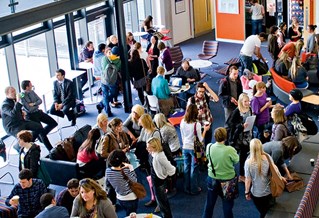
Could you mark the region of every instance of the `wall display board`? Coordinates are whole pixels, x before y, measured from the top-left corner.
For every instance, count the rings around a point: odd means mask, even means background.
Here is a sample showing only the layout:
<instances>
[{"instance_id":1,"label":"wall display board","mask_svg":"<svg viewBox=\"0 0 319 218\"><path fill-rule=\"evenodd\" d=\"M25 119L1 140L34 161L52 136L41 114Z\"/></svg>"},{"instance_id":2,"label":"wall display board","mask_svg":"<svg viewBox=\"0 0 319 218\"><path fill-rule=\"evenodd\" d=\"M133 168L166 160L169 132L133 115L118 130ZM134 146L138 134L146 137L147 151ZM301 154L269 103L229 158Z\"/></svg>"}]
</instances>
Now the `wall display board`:
<instances>
[{"instance_id":1,"label":"wall display board","mask_svg":"<svg viewBox=\"0 0 319 218\"><path fill-rule=\"evenodd\" d=\"M235 14L239 14L239 1L237 0L218 0L218 12L221 13Z\"/></svg>"}]
</instances>

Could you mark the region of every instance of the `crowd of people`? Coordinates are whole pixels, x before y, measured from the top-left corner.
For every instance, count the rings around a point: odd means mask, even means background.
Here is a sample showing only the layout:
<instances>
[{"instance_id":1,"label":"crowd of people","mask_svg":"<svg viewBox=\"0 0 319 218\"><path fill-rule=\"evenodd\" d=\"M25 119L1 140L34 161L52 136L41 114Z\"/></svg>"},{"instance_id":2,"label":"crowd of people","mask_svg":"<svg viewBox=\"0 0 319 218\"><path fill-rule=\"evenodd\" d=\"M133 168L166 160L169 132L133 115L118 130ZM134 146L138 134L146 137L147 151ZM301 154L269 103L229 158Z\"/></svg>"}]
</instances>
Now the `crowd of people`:
<instances>
[{"instance_id":1,"label":"crowd of people","mask_svg":"<svg viewBox=\"0 0 319 218\"><path fill-rule=\"evenodd\" d=\"M103 99L96 107L98 111L97 122L79 149L76 160L83 175L83 180L71 179L64 190L56 198L47 192L46 187L39 177L40 146L34 142L37 137L49 151L53 148L46 135L58 124L47 114L38 108L42 101L33 90L31 81L26 80L21 83L22 93L16 95L16 90L10 86L5 89L6 98L3 103L1 112L4 127L7 133L17 137L19 146L19 180L6 200L6 204L17 207L19 217L44 217L52 215L64 217L117 217L115 210L117 201L128 215L139 210L137 196L130 187L129 180L139 181L138 175L145 176L149 184L150 200L144 206L155 207L154 212L160 212L164 218L174 217L168 199L176 193L176 157L183 156L183 191L189 195L199 195L202 190L199 180L199 169L200 163L194 145L195 139L202 143L208 161L207 172L207 196L202 217L211 218L218 195L222 198L224 217L233 217L234 199L224 199L222 187L224 183L238 177L238 181L245 183L245 196L247 200L252 200L263 218L274 201L270 191L268 173L270 164L274 163L282 175L292 178L286 162L300 151L301 146L290 125L292 115L302 111L300 102L303 96L299 89L293 89L288 96L292 103L285 107L279 104L273 104L266 92L268 87L263 81L261 77L254 74L252 65L253 55L265 62L260 50L261 42L266 41L267 35L261 32L246 39L239 55L241 70L236 66L230 66L226 77L221 79L217 95L206 82L199 82L200 77L197 71L185 59L174 75L182 78L184 84L189 83L193 86L187 93L182 95L186 103L184 116L180 124L181 139L178 138L176 128L167 121L167 117L177 104L169 88L169 77L175 72L169 49L154 34L150 15L143 23L142 29L149 34L146 38L149 42L145 53L139 43L134 40L132 33L127 33L128 64L130 77L142 105L137 104L132 107L129 117L125 120L115 117L109 120L113 115L111 108L121 105L118 98L121 81L121 69L122 61L120 57L117 36L111 35L107 44L101 43L96 52L92 42L88 42L81 53L81 60L94 63L94 76L100 78ZM274 69L282 76L293 81L298 88L308 88L307 71L300 63L300 53L303 48L300 28L297 20L293 19L292 27L288 29L291 42L285 43L285 32L287 25L283 23L278 27L270 28L268 50L271 54ZM75 94L73 82L65 78L66 72L62 69L57 69L54 83L53 98L54 102L48 113L61 117L67 116L72 126L76 125L75 102ZM144 92L155 95L159 100L159 106L162 113L158 113L153 117L144 110ZM220 101L224 110L224 127L211 129L214 120L210 103ZM315 41L314 32L316 25L308 25L309 36L305 50L306 59L317 52L318 43ZM140 165L136 170L130 163L128 156L133 151ZM261 17L254 16L257 31ZM262 14L263 9L258 8L257 1L253 1L257 10ZM104 186L95 181L103 178ZM14 200L17 194L20 198L19 203ZM234 169L239 162L239 170ZM253 119L252 124L247 121Z\"/></svg>"}]
</instances>

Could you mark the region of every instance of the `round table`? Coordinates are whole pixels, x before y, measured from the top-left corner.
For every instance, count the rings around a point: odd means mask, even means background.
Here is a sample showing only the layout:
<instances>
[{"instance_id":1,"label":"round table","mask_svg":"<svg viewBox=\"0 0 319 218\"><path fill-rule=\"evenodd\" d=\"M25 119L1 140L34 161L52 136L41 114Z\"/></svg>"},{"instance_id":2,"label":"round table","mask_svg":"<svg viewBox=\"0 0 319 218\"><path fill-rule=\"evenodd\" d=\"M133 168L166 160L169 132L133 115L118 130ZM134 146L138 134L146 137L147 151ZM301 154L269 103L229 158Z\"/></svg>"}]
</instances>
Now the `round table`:
<instances>
[{"instance_id":1,"label":"round table","mask_svg":"<svg viewBox=\"0 0 319 218\"><path fill-rule=\"evenodd\" d=\"M147 217L148 214L148 217L151 217L150 214L146 213L138 213L137 215L136 213L136 218L143 218ZM162 218L160 216L153 214L152 213L152 218ZM125 218L130 218L130 216L126 216Z\"/></svg>"},{"instance_id":2,"label":"round table","mask_svg":"<svg viewBox=\"0 0 319 218\"><path fill-rule=\"evenodd\" d=\"M207 60L192 60L190 61L189 62L189 63L192 67L197 69L210 67L212 64L212 62Z\"/></svg>"},{"instance_id":3,"label":"round table","mask_svg":"<svg viewBox=\"0 0 319 218\"><path fill-rule=\"evenodd\" d=\"M140 37L148 34L148 32L135 32L134 31L133 36Z\"/></svg>"}]
</instances>

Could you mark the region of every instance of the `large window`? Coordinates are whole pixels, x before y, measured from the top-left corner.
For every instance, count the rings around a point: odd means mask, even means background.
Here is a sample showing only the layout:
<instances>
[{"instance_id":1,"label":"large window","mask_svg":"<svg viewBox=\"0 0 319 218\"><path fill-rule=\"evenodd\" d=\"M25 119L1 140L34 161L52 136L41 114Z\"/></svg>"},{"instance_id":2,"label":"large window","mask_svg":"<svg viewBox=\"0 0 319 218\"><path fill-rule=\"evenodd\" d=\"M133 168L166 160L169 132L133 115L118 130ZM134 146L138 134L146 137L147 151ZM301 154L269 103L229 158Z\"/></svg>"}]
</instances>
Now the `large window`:
<instances>
[{"instance_id":1,"label":"large window","mask_svg":"<svg viewBox=\"0 0 319 218\"><path fill-rule=\"evenodd\" d=\"M59 68L66 69L71 69L69 52L68 50L68 46L66 30L66 26L64 24L64 26L54 29L55 39L56 43L56 47L58 59L58 64Z\"/></svg>"},{"instance_id":2,"label":"large window","mask_svg":"<svg viewBox=\"0 0 319 218\"><path fill-rule=\"evenodd\" d=\"M5 95L4 91L5 87L9 86L9 81L7 67L5 55L5 49L0 49L0 70L1 86L2 88L0 90L0 101L4 100L5 99Z\"/></svg>"},{"instance_id":3,"label":"large window","mask_svg":"<svg viewBox=\"0 0 319 218\"><path fill-rule=\"evenodd\" d=\"M136 3L134 2L128 2L123 5L125 18L125 26L126 32L133 32L132 29L132 19L131 4Z\"/></svg>"},{"instance_id":4,"label":"large window","mask_svg":"<svg viewBox=\"0 0 319 218\"><path fill-rule=\"evenodd\" d=\"M93 42L93 44L95 47L96 50L98 46L100 43L106 43L106 39L105 26L104 18L103 17L101 18L88 23L88 26L89 40Z\"/></svg>"},{"instance_id":5,"label":"large window","mask_svg":"<svg viewBox=\"0 0 319 218\"><path fill-rule=\"evenodd\" d=\"M47 50L45 38L45 34L41 34L15 44L15 49L17 64L19 80L20 84L24 80L31 80L36 89L36 92L40 95L44 94L48 91L52 90L52 87L48 86L48 84L51 84L48 60Z\"/></svg>"}]
</instances>

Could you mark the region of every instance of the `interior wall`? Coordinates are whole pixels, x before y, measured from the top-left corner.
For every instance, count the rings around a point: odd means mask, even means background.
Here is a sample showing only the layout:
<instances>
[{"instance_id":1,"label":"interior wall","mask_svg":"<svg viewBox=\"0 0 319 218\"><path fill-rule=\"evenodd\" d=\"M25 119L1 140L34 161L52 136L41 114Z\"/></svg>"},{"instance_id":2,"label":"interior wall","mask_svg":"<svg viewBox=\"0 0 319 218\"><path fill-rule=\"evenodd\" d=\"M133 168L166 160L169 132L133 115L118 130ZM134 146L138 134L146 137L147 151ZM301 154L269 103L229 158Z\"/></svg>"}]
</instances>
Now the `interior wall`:
<instances>
[{"instance_id":1,"label":"interior wall","mask_svg":"<svg viewBox=\"0 0 319 218\"><path fill-rule=\"evenodd\" d=\"M176 14L175 9L175 1L169 1L171 4L171 8L172 28L173 32L172 33L173 40L173 44L177 44L193 37L193 28L192 15L191 8L192 10L191 0L185 0L185 12L182 12L178 14Z\"/></svg>"},{"instance_id":2,"label":"interior wall","mask_svg":"<svg viewBox=\"0 0 319 218\"><path fill-rule=\"evenodd\" d=\"M216 39L220 41L225 41L241 43L245 40L245 1L239 0L239 14L235 14L219 13L218 10L218 2L222 0L215 0L215 17Z\"/></svg>"}]
</instances>

